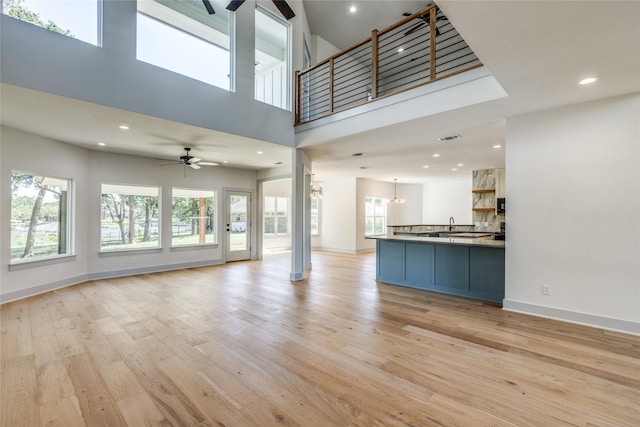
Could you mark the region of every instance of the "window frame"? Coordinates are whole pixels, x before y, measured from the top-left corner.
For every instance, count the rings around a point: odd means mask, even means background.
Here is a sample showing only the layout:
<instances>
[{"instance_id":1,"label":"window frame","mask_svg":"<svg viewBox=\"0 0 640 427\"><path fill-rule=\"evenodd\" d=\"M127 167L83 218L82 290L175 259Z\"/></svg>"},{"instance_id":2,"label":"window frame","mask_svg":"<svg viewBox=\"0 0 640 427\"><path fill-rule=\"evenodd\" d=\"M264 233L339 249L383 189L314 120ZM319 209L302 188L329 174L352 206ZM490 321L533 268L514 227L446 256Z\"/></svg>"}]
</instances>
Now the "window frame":
<instances>
[{"instance_id":1,"label":"window frame","mask_svg":"<svg viewBox=\"0 0 640 427\"><path fill-rule=\"evenodd\" d=\"M0 13L13 19L15 19L30 25L45 29L49 31L83 43L98 47L103 47L103 18L104 0L95 0L96 10L96 15L95 42L80 38L72 34L66 34L62 32L53 30L42 25L19 18L13 17L6 12L5 1L0 1ZM47 21L46 23L52 23L59 27L62 30L71 32L72 30L64 28L49 17L40 17L41 12L30 9L26 9L30 12L36 14L39 19L41 19L43 24Z\"/></svg>"},{"instance_id":2,"label":"window frame","mask_svg":"<svg viewBox=\"0 0 640 427\"><path fill-rule=\"evenodd\" d=\"M264 196L263 231L263 237L270 238L276 238L290 236L290 222L291 208L290 197L284 196ZM286 215L279 215L278 204L278 199L282 199L286 200ZM274 218L274 233L266 233L266 218ZM268 215L267 212L267 201L268 197L274 199L274 215ZM278 233L278 225L282 219L286 219L286 233Z\"/></svg>"},{"instance_id":3,"label":"window frame","mask_svg":"<svg viewBox=\"0 0 640 427\"><path fill-rule=\"evenodd\" d=\"M13 239L13 232L10 225L9 242L9 270L21 269L19 266L36 266L53 264L61 262L65 262L75 259L76 255L75 250L75 199L75 180L72 178L58 176L54 176L50 174L36 174L36 173L12 169L11 172L11 181L13 185L13 176L17 174L62 181L66 181L67 189L65 208L66 223L64 236L66 243L65 252L51 255L25 258L19 258L13 259L11 256L11 243ZM14 214L13 209L14 192L11 188L10 197L10 212L9 219L11 224L14 220L13 218Z\"/></svg>"},{"instance_id":4,"label":"window frame","mask_svg":"<svg viewBox=\"0 0 640 427\"><path fill-rule=\"evenodd\" d=\"M310 233L312 237L320 236L321 225L320 218L320 213L321 209L320 208L322 199L319 197L310 197L310 203L309 207L310 213ZM314 218L314 210L316 213L315 217L317 225L315 228L312 226ZM313 207L314 201L316 202L316 208Z\"/></svg>"},{"instance_id":5,"label":"window frame","mask_svg":"<svg viewBox=\"0 0 640 427\"><path fill-rule=\"evenodd\" d=\"M383 231L386 230L387 220L387 205L388 199L384 198L367 196L365 199L364 224L364 236L372 236L376 235L376 218L383 218L383 225L382 227ZM383 216L376 215L375 208L376 204L376 200L379 200L381 205L383 208ZM367 215L367 206L368 200L373 200L374 214L372 215ZM372 226L373 228L370 233L367 229L367 221L368 217L372 219Z\"/></svg>"},{"instance_id":6,"label":"window frame","mask_svg":"<svg viewBox=\"0 0 640 427\"><path fill-rule=\"evenodd\" d=\"M218 246L219 242L219 223L218 218L219 214L218 209L218 192L215 190L208 190L179 187L171 187L171 249L190 248ZM213 242L206 242L206 232L205 235L205 243L174 244L173 224L174 216L174 198L195 199L195 197L175 196L174 193L176 190L180 191L193 192L212 193L212 196L209 197L213 199L212 206L213 212L211 216L210 216L213 223L211 236L213 237ZM198 217L199 221L202 217Z\"/></svg>"},{"instance_id":7,"label":"window frame","mask_svg":"<svg viewBox=\"0 0 640 427\"><path fill-rule=\"evenodd\" d=\"M293 86L292 85L292 61L293 57L292 50L292 27L291 23L257 2L255 9L255 14L260 13L282 25L286 29L287 35L285 58L285 75L283 80L286 82L284 101L285 101L283 106L274 104L258 98L257 93L256 75L254 69L254 100L288 111L292 111ZM254 62L257 62L255 55L257 49L254 43Z\"/></svg>"},{"instance_id":8,"label":"window frame","mask_svg":"<svg viewBox=\"0 0 640 427\"><path fill-rule=\"evenodd\" d=\"M130 252L156 251L161 250L162 246L162 187L158 185L148 185L132 184L112 183L102 182L100 188L100 196L99 201L100 205L99 214L99 221L100 225L99 230L99 254L102 256L106 254L114 254ZM142 188L157 189L156 199L157 197L157 244L153 246L127 247L123 248L116 246L112 249L106 249L103 245L102 231L103 201L103 194L117 194L121 195L127 193L105 193L104 186ZM142 194L132 194L137 196L140 195L145 196Z\"/></svg>"},{"instance_id":9,"label":"window frame","mask_svg":"<svg viewBox=\"0 0 640 427\"><path fill-rule=\"evenodd\" d=\"M136 10L136 50L135 59L139 61L194 80L207 85L231 92L235 92L235 46L236 42L235 25L235 14L225 10L218 13L225 13L228 18L228 35L211 25L207 25L197 14L193 16L194 10L184 10L184 4L177 9L157 0L147 0L148 4L142 8L139 0ZM228 79L226 86L221 86L194 75L175 70L175 66L168 68L165 63L151 62L147 58L143 59L140 55L140 27L139 22L140 16L155 22L179 32L185 36L198 40L226 52L229 57L227 68L224 72ZM211 40L217 37L228 37L228 47L221 41ZM194 27L189 28L190 24ZM172 16L175 20L170 19Z\"/></svg>"}]
</instances>

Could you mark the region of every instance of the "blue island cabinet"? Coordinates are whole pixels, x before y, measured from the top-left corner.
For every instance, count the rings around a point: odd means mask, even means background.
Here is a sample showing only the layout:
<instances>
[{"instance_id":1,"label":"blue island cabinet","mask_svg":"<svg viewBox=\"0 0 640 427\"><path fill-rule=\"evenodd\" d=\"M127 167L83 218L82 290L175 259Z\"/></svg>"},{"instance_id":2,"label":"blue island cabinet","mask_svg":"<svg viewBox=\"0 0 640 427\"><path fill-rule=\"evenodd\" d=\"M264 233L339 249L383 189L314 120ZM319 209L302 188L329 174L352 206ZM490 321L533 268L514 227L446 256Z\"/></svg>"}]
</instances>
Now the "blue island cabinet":
<instances>
[{"instance_id":1,"label":"blue island cabinet","mask_svg":"<svg viewBox=\"0 0 640 427\"><path fill-rule=\"evenodd\" d=\"M476 245L433 243L410 241L377 239L377 256L376 280L388 283L474 298L501 304L504 297L504 247L484 247Z\"/></svg>"}]
</instances>

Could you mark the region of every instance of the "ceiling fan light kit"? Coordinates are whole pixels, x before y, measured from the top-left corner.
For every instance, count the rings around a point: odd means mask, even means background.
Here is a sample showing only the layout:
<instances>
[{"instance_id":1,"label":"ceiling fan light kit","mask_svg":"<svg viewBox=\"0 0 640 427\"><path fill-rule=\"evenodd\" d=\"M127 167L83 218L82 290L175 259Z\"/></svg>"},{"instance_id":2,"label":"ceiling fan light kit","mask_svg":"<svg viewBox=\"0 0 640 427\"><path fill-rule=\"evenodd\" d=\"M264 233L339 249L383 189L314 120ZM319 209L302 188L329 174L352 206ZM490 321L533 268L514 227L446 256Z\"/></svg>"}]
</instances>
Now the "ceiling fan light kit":
<instances>
[{"instance_id":1,"label":"ceiling fan light kit","mask_svg":"<svg viewBox=\"0 0 640 427\"><path fill-rule=\"evenodd\" d=\"M202 161L202 159L191 155L190 153L191 149L190 147L184 147L185 154L179 157L180 160L173 162L160 165L161 166L180 164L184 166L188 166L196 170L201 168L201 166L219 166L219 163L215 162L207 161Z\"/></svg>"}]
</instances>

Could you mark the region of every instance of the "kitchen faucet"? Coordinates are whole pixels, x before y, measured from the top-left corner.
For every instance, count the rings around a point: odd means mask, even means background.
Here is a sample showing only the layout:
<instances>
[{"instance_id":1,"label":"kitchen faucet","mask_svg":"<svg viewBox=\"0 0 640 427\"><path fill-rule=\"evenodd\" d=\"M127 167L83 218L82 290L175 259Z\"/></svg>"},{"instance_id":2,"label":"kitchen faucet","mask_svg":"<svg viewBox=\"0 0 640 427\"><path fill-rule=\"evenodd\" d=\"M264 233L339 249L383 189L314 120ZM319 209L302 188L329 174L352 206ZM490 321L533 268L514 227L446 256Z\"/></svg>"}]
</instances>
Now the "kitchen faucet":
<instances>
[{"instance_id":1,"label":"kitchen faucet","mask_svg":"<svg viewBox=\"0 0 640 427\"><path fill-rule=\"evenodd\" d=\"M454 229L454 225L453 225L455 222L453 217L451 216L449 219L449 231L452 231Z\"/></svg>"}]
</instances>

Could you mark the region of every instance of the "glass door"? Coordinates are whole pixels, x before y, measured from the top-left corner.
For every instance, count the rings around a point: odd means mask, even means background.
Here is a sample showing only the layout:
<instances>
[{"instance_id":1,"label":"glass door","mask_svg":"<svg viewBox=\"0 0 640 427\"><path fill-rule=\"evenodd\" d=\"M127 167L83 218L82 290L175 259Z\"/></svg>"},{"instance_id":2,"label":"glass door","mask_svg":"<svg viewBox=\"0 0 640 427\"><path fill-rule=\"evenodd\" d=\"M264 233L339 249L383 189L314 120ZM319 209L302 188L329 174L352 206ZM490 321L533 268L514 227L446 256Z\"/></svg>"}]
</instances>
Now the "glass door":
<instances>
[{"instance_id":1,"label":"glass door","mask_svg":"<svg viewBox=\"0 0 640 427\"><path fill-rule=\"evenodd\" d=\"M251 192L235 191L229 190L225 192L226 214L225 222L226 228L226 262L230 261L247 260L251 258L251 231L250 212Z\"/></svg>"}]
</instances>

